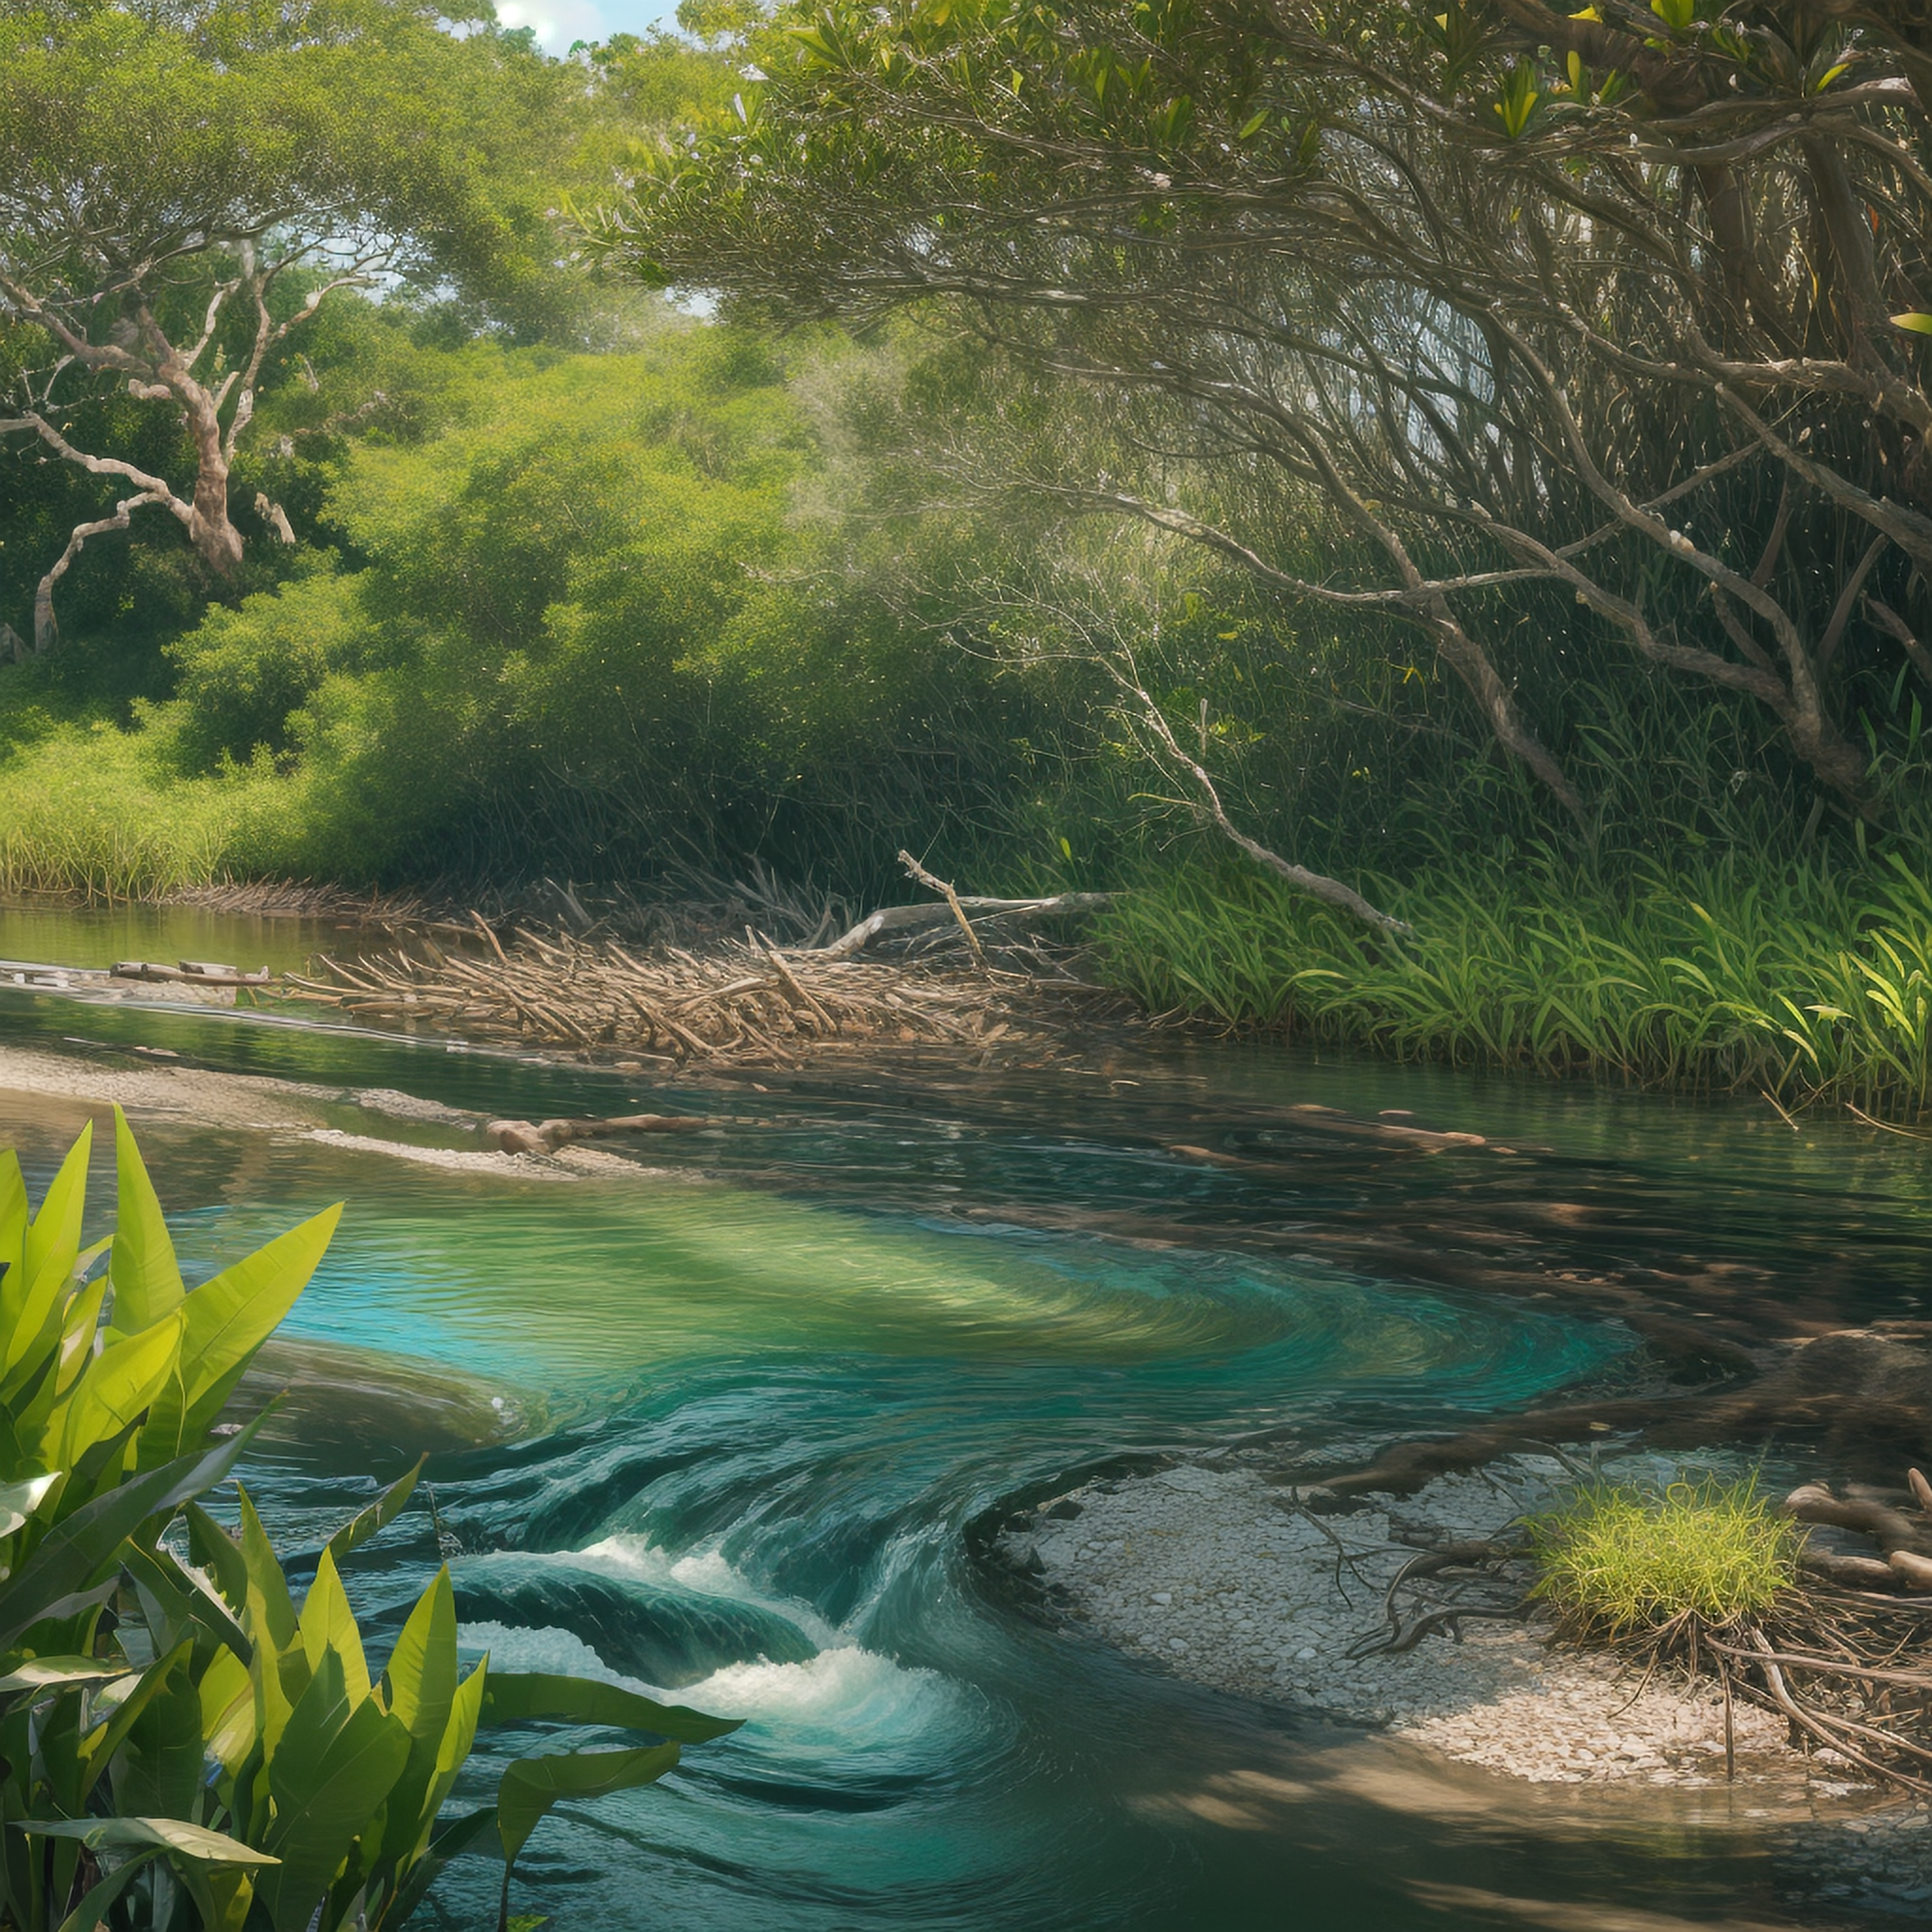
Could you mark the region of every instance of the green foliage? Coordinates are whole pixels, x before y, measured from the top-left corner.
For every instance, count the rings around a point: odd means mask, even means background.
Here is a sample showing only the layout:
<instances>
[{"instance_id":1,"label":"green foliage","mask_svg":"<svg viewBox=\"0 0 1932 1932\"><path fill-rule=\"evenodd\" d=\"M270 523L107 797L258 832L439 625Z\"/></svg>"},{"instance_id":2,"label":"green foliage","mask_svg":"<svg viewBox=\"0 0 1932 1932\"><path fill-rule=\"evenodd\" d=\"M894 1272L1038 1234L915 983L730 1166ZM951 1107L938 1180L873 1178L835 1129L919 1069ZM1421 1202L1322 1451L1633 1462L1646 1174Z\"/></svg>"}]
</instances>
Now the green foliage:
<instances>
[{"instance_id":1,"label":"green foliage","mask_svg":"<svg viewBox=\"0 0 1932 1932\"><path fill-rule=\"evenodd\" d=\"M491 34L450 35L442 8L411 0L312 0L269 8L236 0L197 0L161 11L127 5L10 5L0 16L0 172L8 217L0 258L10 271L87 283L108 263L183 262L230 238L314 223L339 240L377 233L403 249L399 263L425 275L509 274L507 243L538 236L541 184L529 168L545 125L534 90L548 90L553 125L569 91L540 63L515 58Z\"/></svg>"},{"instance_id":2,"label":"green foliage","mask_svg":"<svg viewBox=\"0 0 1932 1932\"><path fill-rule=\"evenodd\" d=\"M1467 688L1462 719L1518 758L1588 842L1596 807L1537 726L1620 658L1719 705L1743 693L1766 738L1855 814L1879 819L1844 664L1854 650L1893 675L1922 652L1932 526L1884 514L1924 411L1922 344L1889 324L1888 262L1924 258L1932 204L1903 121L1859 106L1874 87L1924 109L1928 73L1891 7L1850 16L1774 8L1700 19L1692 0L1625 14L1457 0L1444 10L1290 0L1270 9L1204 8L1191 0L1017 0L1002 5L802 0L739 30L755 86L633 165L630 180L576 211L590 247L645 284L712 287L742 313L833 315L868 325L899 308L983 341L1128 420L1142 457L1125 475L1082 439L1026 465L967 446L950 468L1174 533L1238 561L1305 623L1338 613L1379 636L1391 619ZM1789 361L1801 338L1808 355L1881 356L1897 390L1857 393ZM1821 94L1842 104L1828 136L1789 144ZM1720 191L1701 142L1720 124L1738 141ZM1780 257L1770 239L1804 229L1815 240ZM1519 652L1524 625L1551 648Z\"/></svg>"},{"instance_id":3,"label":"green foliage","mask_svg":"<svg viewBox=\"0 0 1932 1932\"><path fill-rule=\"evenodd\" d=\"M1707 1476L1697 1482L1679 1479L1659 1491L1596 1482L1581 1486L1551 1509L1529 1518L1527 1527L1539 1573L1535 1591L1575 1634L1617 1640L1697 1624L1719 1628L1763 1617L1795 1588L1802 1532L1753 1478L1732 1481Z\"/></svg>"},{"instance_id":4,"label":"green foliage","mask_svg":"<svg viewBox=\"0 0 1932 1932\"><path fill-rule=\"evenodd\" d=\"M184 1290L169 1239L125 1121L116 1110L120 1228L111 1241L80 1248L92 1127L85 1129L34 1212L14 1155L0 1150L0 1474L13 1505L0 1557L0 1753L6 1763L0 1807L14 1829L0 1843L0 1882L7 1909L23 1927L58 1923L79 1867L79 1823L107 1780L150 1796L161 1780L181 1790L179 1772L159 1773L155 1757L169 1701L187 1694L179 1671L193 1645L185 1638L145 1667L107 1636L101 1613L123 1588L124 1553L158 1566L152 1541L182 1504L225 1477L252 1431L208 1449L208 1429L249 1360L308 1281L341 1212L333 1208L189 1292ZM115 1840L133 1863L167 1857L198 1873L204 1861L249 1856L193 1837L175 1839L149 1820L146 1836ZM58 1841L44 1861L17 1830L26 1820L59 1825ZM207 1631L203 1591L187 1588L184 1623ZM106 1252L107 1274L88 1277Z\"/></svg>"},{"instance_id":5,"label":"green foliage","mask_svg":"<svg viewBox=\"0 0 1932 1932\"><path fill-rule=\"evenodd\" d=\"M178 668L176 741L183 757L198 767L219 769L225 759L246 763L259 747L277 753L289 749L291 717L307 705L332 673L352 667L362 637L356 608L324 557L310 558L303 575L274 592L258 592L233 608L214 606L195 627L166 649Z\"/></svg>"},{"instance_id":6,"label":"green foliage","mask_svg":"<svg viewBox=\"0 0 1932 1932\"><path fill-rule=\"evenodd\" d=\"M121 1932L178 1927L183 1899L202 1932L398 1932L443 1863L493 1829L505 1850L504 1913L515 1858L553 1802L648 1784L676 1765L680 1744L723 1736L735 1724L590 1680L461 1670L451 1579L441 1570L409 1613L381 1673L373 1673L338 1562L397 1516L421 1465L330 1539L300 1607L246 1491L233 1534L195 1501L226 1477L255 1432L252 1424L210 1449L209 1430L241 1374L314 1271L341 1211L332 1208L191 1291L183 1283L161 1211L125 1121L116 1109L119 1225L110 1241L79 1246L92 1132L86 1129L33 1210L14 1155L0 1152L0 1914L24 1932L75 1932L106 1919ZM446 1822L439 1819L482 1724L556 1719L644 1730L663 1741L627 1750L539 1757L511 1763L494 1806ZM187 1553L162 1537L185 1514Z\"/></svg>"},{"instance_id":7,"label":"green foliage","mask_svg":"<svg viewBox=\"0 0 1932 1932\"><path fill-rule=\"evenodd\" d=\"M787 384L794 369L813 383L846 353L836 344L773 346L724 329L664 328L637 353L582 357L475 342L458 351L415 348L351 308L338 311L329 352L393 385L395 413L315 469L315 512L338 548L307 557L283 583L216 608L167 648L177 695L140 706L134 732L50 716L0 760L0 883L147 892L222 873L383 878L545 869L594 877L698 858L729 868L754 851L793 874L830 873L855 891L893 875L892 852L991 817L1041 728L1037 705L1001 667L944 647L902 575L907 538L800 505L824 477L823 423ZM0 717L45 699L39 667L0 671ZM918 535L925 554L965 536L944 529Z\"/></svg>"},{"instance_id":8,"label":"green foliage","mask_svg":"<svg viewBox=\"0 0 1932 1932\"><path fill-rule=\"evenodd\" d=\"M256 858L273 874L285 846L273 835L279 821L273 808L287 803L262 773L186 785L162 745L97 719L93 724L49 723L0 762L0 891L65 891L110 897L156 896L243 869Z\"/></svg>"},{"instance_id":9,"label":"green foliage","mask_svg":"<svg viewBox=\"0 0 1932 1932\"><path fill-rule=\"evenodd\" d=\"M1410 1058L1605 1076L1693 1090L1764 1089L1791 1104L1822 1097L1908 1118L1932 1108L1932 888L1901 859L1871 875L1792 866L1776 878L1734 858L1672 874L1654 868L1619 880L1579 874L1557 864L1508 867L1441 850L1425 879L1374 881L1379 903L1418 928L1401 946L1366 947L1353 924L1257 874L1189 871L1125 896L1105 926L1109 974L1156 1010L1187 1009L1237 1025L1263 1024Z\"/></svg>"}]
</instances>

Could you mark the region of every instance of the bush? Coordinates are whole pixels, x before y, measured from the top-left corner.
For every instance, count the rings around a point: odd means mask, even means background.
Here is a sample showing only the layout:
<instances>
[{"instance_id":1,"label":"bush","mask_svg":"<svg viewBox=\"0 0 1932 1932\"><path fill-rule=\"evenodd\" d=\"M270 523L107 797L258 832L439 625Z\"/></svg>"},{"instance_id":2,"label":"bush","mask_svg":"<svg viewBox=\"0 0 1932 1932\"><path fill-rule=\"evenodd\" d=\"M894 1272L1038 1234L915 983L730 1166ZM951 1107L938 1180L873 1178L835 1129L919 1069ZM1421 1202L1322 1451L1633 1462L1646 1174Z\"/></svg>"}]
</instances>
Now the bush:
<instances>
[{"instance_id":1,"label":"bush","mask_svg":"<svg viewBox=\"0 0 1932 1932\"><path fill-rule=\"evenodd\" d=\"M167 647L165 655L178 666L177 702L156 719L172 726L184 761L197 768L219 769L225 759L246 764L259 746L277 753L289 747L291 715L306 706L331 672L346 664L356 649L361 619L353 579L336 575L326 557L314 558L299 578L275 591L247 596L237 608L212 607L194 628Z\"/></svg>"},{"instance_id":2,"label":"bush","mask_svg":"<svg viewBox=\"0 0 1932 1932\"><path fill-rule=\"evenodd\" d=\"M1734 1482L1709 1476L1698 1482L1679 1479L1660 1491L1605 1484L1585 1484L1554 1509L1529 1519L1528 1529L1540 1574L1534 1593L1553 1606L1572 1633L1611 1640L1670 1633L1692 1623L1720 1628L1764 1617L1795 1587L1802 1533L1752 1477Z\"/></svg>"}]
</instances>

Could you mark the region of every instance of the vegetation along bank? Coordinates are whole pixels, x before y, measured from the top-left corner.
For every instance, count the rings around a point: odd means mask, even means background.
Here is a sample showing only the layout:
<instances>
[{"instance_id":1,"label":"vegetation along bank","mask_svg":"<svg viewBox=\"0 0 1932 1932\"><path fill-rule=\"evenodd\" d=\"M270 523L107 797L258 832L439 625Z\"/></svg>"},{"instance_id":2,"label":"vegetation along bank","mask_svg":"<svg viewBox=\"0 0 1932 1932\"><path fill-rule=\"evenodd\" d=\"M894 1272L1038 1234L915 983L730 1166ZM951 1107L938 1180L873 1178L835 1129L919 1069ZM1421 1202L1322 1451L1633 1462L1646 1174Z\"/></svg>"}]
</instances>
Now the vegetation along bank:
<instances>
[{"instance_id":1,"label":"vegetation along bank","mask_svg":"<svg viewBox=\"0 0 1932 1932\"><path fill-rule=\"evenodd\" d=\"M1768 17L1718 47L1693 7L1642 26L1479 6L1424 23L1371 6L1350 58L1313 8L1235 26L1182 5L774 15L690 2L675 31L547 52L529 30L451 34L410 0L265 18L208 0L161 31L111 6L60 25L9 12L0 294L0 890L158 895L215 881L295 878L474 898L549 877L675 899L761 868L854 916L892 897L902 846L980 894L1113 891L1088 969L1152 1008L1408 1055L1848 1105L1907 1127L1926 1109L1931 804L1924 739L1932 490L1918 454L1931 303L1916 42L1890 15Z\"/></svg>"}]
</instances>

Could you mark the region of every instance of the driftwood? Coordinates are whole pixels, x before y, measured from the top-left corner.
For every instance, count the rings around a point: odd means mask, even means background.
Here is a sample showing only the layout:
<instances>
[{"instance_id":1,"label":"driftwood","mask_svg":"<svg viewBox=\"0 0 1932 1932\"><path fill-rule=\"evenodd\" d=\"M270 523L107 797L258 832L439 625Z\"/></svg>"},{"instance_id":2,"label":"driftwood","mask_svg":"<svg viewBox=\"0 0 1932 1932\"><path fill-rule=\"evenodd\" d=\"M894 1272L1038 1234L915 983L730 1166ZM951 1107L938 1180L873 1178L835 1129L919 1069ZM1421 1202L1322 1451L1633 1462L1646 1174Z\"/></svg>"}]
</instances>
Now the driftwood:
<instances>
[{"instance_id":1,"label":"driftwood","mask_svg":"<svg viewBox=\"0 0 1932 1932\"><path fill-rule=\"evenodd\" d=\"M259 987L268 985L273 977L266 967L252 974L222 963L183 960L173 968L152 962L129 960L116 962L109 971L112 978L156 983L181 983L224 987Z\"/></svg>"},{"instance_id":2,"label":"driftwood","mask_svg":"<svg viewBox=\"0 0 1932 1932\"><path fill-rule=\"evenodd\" d=\"M568 1141L616 1137L625 1134L688 1132L707 1128L714 1124L708 1116L629 1115L630 1117L554 1119L539 1124L504 1119L488 1122L482 1132L494 1148L510 1153L548 1154Z\"/></svg>"},{"instance_id":3,"label":"driftwood","mask_svg":"<svg viewBox=\"0 0 1932 1932\"><path fill-rule=\"evenodd\" d=\"M1790 1492L1782 1505L1785 1512L1805 1523L1850 1529L1875 1538L1889 1559L1896 1552L1907 1552L1923 1558L1932 1558L1932 1521L1922 1514L1915 1518L1873 1498L1855 1495L1840 1498L1820 1483L1806 1484Z\"/></svg>"},{"instance_id":4,"label":"driftwood","mask_svg":"<svg viewBox=\"0 0 1932 1932\"><path fill-rule=\"evenodd\" d=\"M987 966L987 959L979 939L965 912L954 886L935 876L907 851L903 849L896 855L908 873L915 881L941 894L959 927L975 966L984 972Z\"/></svg>"},{"instance_id":5,"label":"driftwood","mask_svg":"<svg viewBox=\"0 0 1932 1932\"><path fill-rule=\"evenodd\" d=\"M1106 908L1114 895L1102 892L1069 892L1043 898L1008 899L956 895L941 905L909 905L878 908L824 947L792 953L793 958L809 958L830 961L852 958L883 934L927 930L957 919L972 934L966 916L971 914L1005 920L1029 922L1063 916L1090 914Z\"/></svg>"}]
</instances>

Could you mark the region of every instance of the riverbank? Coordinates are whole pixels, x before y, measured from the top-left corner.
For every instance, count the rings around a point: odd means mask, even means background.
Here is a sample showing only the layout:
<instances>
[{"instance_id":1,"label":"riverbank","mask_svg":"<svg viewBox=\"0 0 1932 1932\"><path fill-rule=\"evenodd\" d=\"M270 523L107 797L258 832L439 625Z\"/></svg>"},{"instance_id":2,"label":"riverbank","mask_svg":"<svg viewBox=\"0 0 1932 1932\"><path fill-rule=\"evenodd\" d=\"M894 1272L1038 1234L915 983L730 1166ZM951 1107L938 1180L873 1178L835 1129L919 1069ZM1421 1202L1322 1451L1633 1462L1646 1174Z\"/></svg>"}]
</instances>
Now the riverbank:
<instances>
[{"instance_id":1,"label":"riverbank","mask_svg":"<svg viewBox=\"0 0 1932 1932\"><path fill-rule=\"evenodd\" d=\"M1759 872L1731 857L1609 874L1476 858L1446 858L1420 880L1364 880L1377 903L1412 924L1412 936L1390 942L1253 869L1184 865L1142 874L1087 923L1054 928L1064 944L1027 958L999 951L987 929L991 974L950 922L918 935L913 986L874 992L876 948L833 980L851 980L851 1011L832 1011L845 986L799 987L834 914L772 882L719 887L716 901L647 902L621 886L605 891L542 879L483 906L508 958L481 942L464 908L417 900L360 900L326 887L175 886L170 902L379 921L363 934L408 948L374 979L349 957L322 996L391 1023L468 1025L586 1051L618 1042L669 1063L722 1057L774 1065L855 1040L864 1051L895 1044L1049 1046L1091 1026L1111 995L1137 1022L1337 1044L1391 1058L1588 1078L1678 1092L1761 1094L1792 1121L1817 1106L1919 1132L1932 1116L1932 882L1897 855L1860 869L1798 861ZM148 874L128 874L120 891L152 886ZM638 964L601 957L615 942Z\"/></svg>"},{"instance_id":2,"label":"riverbank","mask_svg":"<svg viewBox=\"0 0 1932 1932\"><path fill-rule=\"evenodd\" d=\"M1709 1108L1155 1040L1150 1059L888 1087L841 1074L653 1081L525 1053L461 1054L331 1028L276 1029L256 1017L114 1009L8 994L8 1039L88 1083L160 1072L142 1130L194 1269L220 1259L229 1203L269 1227L346 1195L342 1257L311 1290L311 1332L462 1368L493 1391L527 1381L565 1420L584 1416L592 1386L610 1419L435 1474L453 1529L472 1550L515 1550L533 1581L513 1667L537 1669L566 1628L625 1675L647 1675L581 1577L583 1555L620 1536L682 1587L808 1601L837 1630L810 1663L730 1666L761 1714L749 1747L771 1757L776 1823L845 1880L852 1824L891 1778L915 1795L880 1846L928 1845L934 1820L977 1857L945 1911L977 1924L989 1882L1013 1887L1010 1923L1269 1925L1290 1894L1316 1927L1629 1923L1837 1924L1809 1895L1785 1913L1771 1868L1814 1819L1889 1820L1871 1799L1622 1781L1531 1784L1407 1740L1227 1704L1096 1643L1063 1643L968 1588L959 1530L985 1497L1115 1446L1135 1454L1233 1426L1279 1430L1354 1466L1392 1432L1507 1413L1624 1374L1625 1354L1596 1319L1603 1274L1661 1307L1680 1296L1761 1325L1759 1308L1842 1322L1890 1283L1917 1291L1915 1186L1890 1211L1850 1156L1897 1169L1916 1152L1893 1138L1838 1128L1796 1177L1790 1138L1764 1108ZM703 1165L675 1183L571 1184L564 1165L489 1154L460 1120L718 1106L722 1138L647 1151ZM25 1108L0 1104L42 1180L77 1123L78 1099ZM765 1866L748 1857L700 1905L748 1929L788 1918L791 1902L761 1890L739 1918L726 1907ZM573 1869L613 1875L587 1917L623 1924L623 1895L660 1866L611 1867L598 1840ZM1863 1898L1877 1866L1843 1857L1850 1824L1831 1823L1816 1871ZM876 1893L929 1911L931 1867L908 1851ZM283 1108L286 1125L203 1132L194 1110L203 1092L258 1122ZM734 1802L707 1838L674 1821L674 1852L741 1842L744 1811ZM364 1149L388 1136L466 1163L456 1173ZM1128 1909L1172 1868L1187 1891L1170 1913ZM1094 1885L1153 1843L1158 1856L1116 1897ZM438 1559L424 1537L371 1557L377 1568ZM793 1794L827 1791L822 1839ZM1228 1144L1223 1161L1164 1152ZM181 1050L172 1069L135 1044Z\"/></svg>"},{"instance_id":3,"label":"riverbank","mask_svg":"<svg viewBox=\"0 0 1932 1932\"><path fill-rule=\"evenodd\" d=\"M1740 1699L1728 1713L1715 1687L1634 1674L1613 1659L1555 1643L1546 1621L1482 1617L1480 1606L1454 1631L1435 1630L1404 1649L1384 1608L1392 1582L1420 1543L1490 1539L1550 1497L1564 1471L1551 1457L1514 1456L1473 1474L1440 1477L1410 1496L1356 1496L1347 1509L1280 1481L1274 1452L1261 1447L1138 1474L1096 1477L1045 1501L998 1540L996 1553L1066 1631L1116 1648L1143 1666L1241 1697L1383 1732L1435 1761L1473 1767L1532 1785L1725 1795L1744 1819L1785 1813L1815 1823L1790 1848L1819 1874L1850 1867L1907 1901L1932 1900L1932 1809L1862 1784L1849 1762L1790 1748L1783 1721ZM1617 1466L1657 1474L1659 1458L1632 1454Z\"/></svg>"},{"instance_id":4,"label":"riverbank","mask_svg":"<svg viewBox=\"0 0 1932 1932\"><path fill-rule=\"evenodd\" d=\"M1735 858L1602 874L1582 868L1446 856L1422 878L1361 882L1377 906L1414 927L1400 942L1370 938L1357 924L1250 868L1174 870L1121 897L1097 928L1100 976L1128 991L1146 1010L1415 1060L1603 1079L1676 1092L1764 1092L1791 1113L1820 1104L1911 1124L1932 1111L1932 881L1900 857L1847 870L1802 861L1751 868Z\"/></svg>"}]
</instances>

